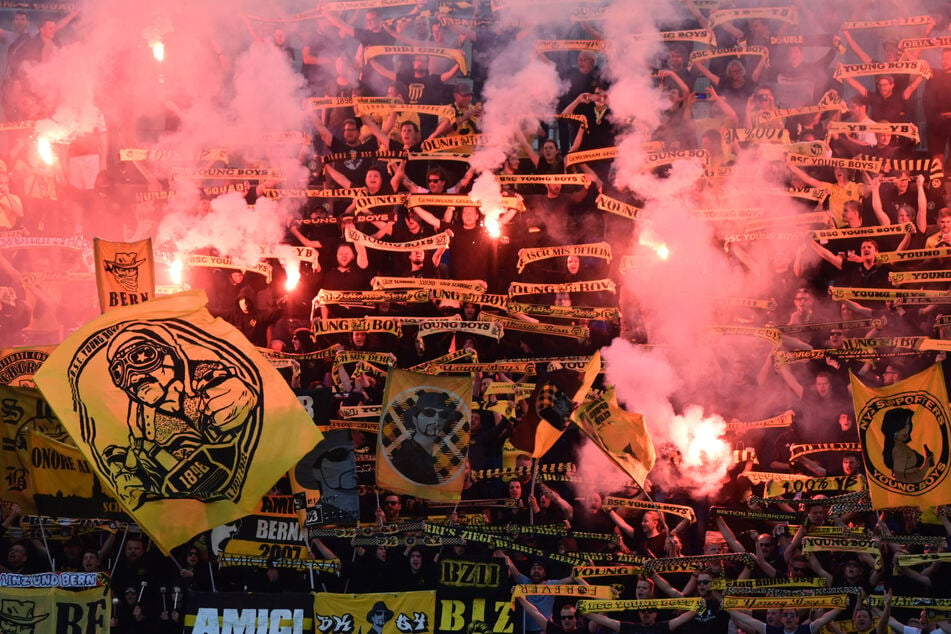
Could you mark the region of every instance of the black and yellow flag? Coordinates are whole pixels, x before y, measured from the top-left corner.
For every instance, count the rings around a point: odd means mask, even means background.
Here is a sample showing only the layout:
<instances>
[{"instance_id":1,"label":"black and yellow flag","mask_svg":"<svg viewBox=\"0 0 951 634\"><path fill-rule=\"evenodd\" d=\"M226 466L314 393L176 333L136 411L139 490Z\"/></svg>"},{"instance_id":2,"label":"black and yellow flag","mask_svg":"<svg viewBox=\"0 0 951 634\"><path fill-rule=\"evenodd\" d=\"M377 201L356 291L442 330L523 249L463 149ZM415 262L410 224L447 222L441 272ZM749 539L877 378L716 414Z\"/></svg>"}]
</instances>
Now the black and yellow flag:
<instances>
[{"instance_id":1,"label":"black and yellow flag","mask_svg":"<svg viewBox=\"0 0 951 634\"><path fill-rule=\"evenodd\" d=\"M471 377L435 376L390 368L387 378L376 456L378 486L425 499L454 501L460 498L464 482L464 469L467 458L473 382Z\"/></svg>"},{"instance_id":2,"label":"black and yellow flag","mask_svg":"<svg viewBox=\"0 0 951 634\"><path fill-rule=\"evenodd\" d=\"M25 515L37 513L31 476L27 440L29 431L39 431L64 442L69 437L38 390L31 388L17 388L0 384L0 476L3 484L0 488L0 500L9 503L18 504Z\"/></svg>"},{"instance_id":3,"label":"black and yellow flag","mask_svg":"<svg viewBox=\"0 0 951 634\"><path fill-rule=\"evenodd\" d=\"M643 488L647 475L653 467L656 459L654 447L641 415L624 411L618 404L613 387L600 397L586 402L572 414L572 419L587 437L595 443L610 460Z\"/></svg>"},{"instance_id":4,"label":"black and yellow flag","mask_svg":"<svg viewBox=\"0 0 951 634\"><path fill-rule=\"evenodd\" d=\"M211 316L205 308L207 297L198 290L111 310L83 326L58 347L35 376L36 383L106 488L165 552L203 531L254 512L263 494L322 437L308 414L282 378L233 326Z\"/></svg>"},{"instance_id":5,"label":"black and yellow flag","mask_svg":"<svg viewBox=\"0 0 951 634\"><path fill-rule=\"evenodd\" d=\"M600 353L594 353L583 372L567 369L557 369L537 378L535 389L529 399L529 409L522 421L515 428L512 435L511 442L514 447L537 458L542 457L557 441L568 426L572 410L582 402L601 369Z\"/></svg>"},{"instance_id":6,"label":"black and yellow flag","mask_svg":"<svg viewBox=\"0 0 951 634\"><path fill-rule=\"evenodd\" d=\"M154 261L150 238L131 243L106 241L96 238L94 242L96 277L101 309L105 312L121 306L140 304L155 298Z\"/></svg>"},{"instance_id":7,"label":"black and yellow flag","mask_svg":"<svg viewBox=\"0 0 951 634\"><path fill-rule=\"evenodd\" d=\"M129 519L116 500L103 491L101 483L86 459L75 445L58 441L43 433L30 430L26 436L26 454L22 460L28 465L36 510L39 515L64 518Z\"/></svg>"},{"instance_id":8,"label":"black and yellow flag","mask_svg":"<svg viewBox=\"0 0 951 634\"><path fill-rule=\"evenodd\" d=\"M315 596L314 607L316 631L325 634L342 631L369 634L422 634L436 631L436 591L416 591L414 592L351 594L319 592Z\"/></svg>"},{"instance_id":9,"label":"black and yellow flag","mask_svg":"<svg viewBox=\"0 0 951 634\"><path fill-rule=\"evenodd\" d=\"M62 632L81 632L85 634L108 634L112 606L104 589L95 587L78 591L51 587L26 589L20 588L0 587L0 632L14 634L58 634ZM37 581L47 584L55 577L57 582L62 575L50 573L44 576L51 578ZM85 576L80 573L73 576ZM31 575L34 579L40 575Z\"/></svg>"},{"instance_id":10,"label":"black and yellow flag","mask_svg":"<svg viewBox=\"0 0 951 634\"><path fill-rule=\"evenodd\" d=\"M853 374L851 380L856 418L873 509L909 506L926 507L947 504L950 498L949 453L951 431L947 391L940 364L936 364L922 372L889 386L869 389Z\"/></svg>"}]
</instances>

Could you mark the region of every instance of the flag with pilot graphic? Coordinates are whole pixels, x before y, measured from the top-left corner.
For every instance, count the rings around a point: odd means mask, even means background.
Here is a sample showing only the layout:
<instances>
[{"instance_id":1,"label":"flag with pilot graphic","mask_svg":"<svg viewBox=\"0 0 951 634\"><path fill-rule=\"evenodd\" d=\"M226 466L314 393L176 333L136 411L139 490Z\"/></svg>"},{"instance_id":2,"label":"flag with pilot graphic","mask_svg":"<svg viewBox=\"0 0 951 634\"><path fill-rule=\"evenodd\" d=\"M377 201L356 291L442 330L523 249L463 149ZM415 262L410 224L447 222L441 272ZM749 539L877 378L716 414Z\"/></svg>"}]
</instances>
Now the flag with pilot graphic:
<instances>
[{"instance_id":1,"label":"flag with pilot graphic","mask_svg":"<svg viewBox=\"0 0 951 634\"><path fill-rule=\"evenodd\" d=\"M118 307L144 303L149 300L155 298L154 261L150 238L131 243L106 241L96 238L94 242L96 277L101 309L103 313Z\"/></svg>"},{"instance_id":2,"label":"flag with pilot graphic","mask_svg":"<svg viewBox=\"0 0 951 634\"><path fill-rule=\"evenodd\" d=\"M414 591L395 593L345 594L321 592L316 594L314 602L315 629L318 634L421 634L436 631L436 591Z\"/></svg>"},{"instance_id":3,"label":"flag with pilot graphic","mask_svg":"<svg viewBox=\"0 0 951 634\"><path fill-rule=\"evenodd\" d=\"M53 352L34 379L45 397L105 487L165 552L201 532L253 512L262 497L322 436L290 388L238 330L207 312L204 291L192 291L108 311L77 330Z\"/></svg>"},{"instance_id":4,"label":"flag with pilot graphic","mask_svg":"<svg viewBox=\"0 0 951 634\"><path fill-rule=\"evenodd\" d=\"M947 392L941 364L934 364L926 370L891 385L875 388L864 385L855 375L850 375L856 419L873 509L913 506L921 508L946 504L949 500L949 468L949 438L951 434Z\"/></svg>"},{"instance_id":5,"label":"flag with pilot graphic","mask_svg":"<svg viewBox=\"0 0 951 634\"><path fill-rule=\"evenodd\" d=\"M643 416L623 410L618 403L613 387L597 398L588 400L572 413L571 420L576 423L583 433L618 467L643 488L647 476L655 464L656 456L652 440L646 428Z\"/></svg>"},{"instance_id":6,"label":"flag with pilot graphic","mask_svg":"<svg viewBox=\"0 0 951 634\"><path fill-rule=\"evenodd\" d=\"M102 588L76 589L52 588L32 589L0 587L0 632L7 634L58 634L62 632L81 632L85 634L108 634L112 605Z\"/></svg>"},{"instance_id":7,"label":"flag with pilot graphic","mask_svg":"<svg viewBox=\"0 0 951 634\"><path fill-rule=\"evenodd\" d=\"M391 368L387 376L376 454L377 483L380 487L426 499L451 501L459 499L463 488L465 464L467 459L473 383L471 376L435 376Z\"/></svg>"}]
</instances>

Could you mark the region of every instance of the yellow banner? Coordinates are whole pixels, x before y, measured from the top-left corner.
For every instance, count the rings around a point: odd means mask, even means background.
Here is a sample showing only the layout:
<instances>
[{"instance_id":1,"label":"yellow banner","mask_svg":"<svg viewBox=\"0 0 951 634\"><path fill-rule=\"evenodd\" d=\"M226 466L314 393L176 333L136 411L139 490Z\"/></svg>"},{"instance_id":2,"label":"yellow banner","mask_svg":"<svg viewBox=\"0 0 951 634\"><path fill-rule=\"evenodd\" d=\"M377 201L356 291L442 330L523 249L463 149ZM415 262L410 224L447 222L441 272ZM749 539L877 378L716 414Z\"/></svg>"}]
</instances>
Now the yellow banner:
<instances>
[{"instance_id":1,"label":"yellow banner","mask_svg":"<svg viewBox=\"0 0 951 634\"><path fill-rule=\"evenodd\" d=\"M649 153L641 167L644 170L650 170L663 165L671 164L679 160L688 160L695 159L700 160L705 170L709 164L709 152L704 149L695 149L691 150L667 151Z\"/></svg>"},{"instance_id":2,"label":"yellow banner","mask_svg":"<svg viewBox=\"0 0 951 634\"><path fill-rule=\"evenodd\" d=\"M835 80L840 81L844 78L852 78L862 76L889 74L902 74L917 75L929 80L932 76L932 69L926 60L914 60L864 63L858 64L840 64L836 69L833 76Z\"/></svg>"},{"instance_id":3,"label":"yellow banner","mask_svg":"<svg viewBox=\"0 0 951 634\"><path fill-rule=\"evenodd\" d=\"M690 598L683 598L652 599L632 600L582 600L577 603L578 613L631 611L646 610L686 610L700 612L705 608L704 600L698 597Z\"/></svg>"},{"instance_id":4,"label":"yellow banner","mask_svg":"<svg viewBox=\"0 0 951 634\"><path fill-rule=\"evenodd\" d=\"M534 43L536 52L547 52L573 50L576 51L589 51L602 52L607 49L606 41L601 40L538 40Z\"/></svg>"},{"instance_id":5,"label":"yellow banner","mask_svg":"<svg viewBox=\"0 0 951 634\"><path fill-rule=\"evenodd\" d=\"M618 308L608 307L560 306L555 306L509 302L506 309L511 313L519 313L529 315L538 315L559 318L601 320L616 320L619 316Z\"/></svg>"},{"instance_id":6,"label":"yellow banner","mask_svg":"<svg viewBox=\"0 0 951 634\"><path fill-rule=\"evenodd\" d=\"M563 584L518 584L514 586L512 595L513 599L523 596L543 596L576 597L607 600L614 598L614 590L609 586Z\"/></svg>"},{"instance_id":7,"label":"yellow banner","mask_svg":"<svg viewBox=\"0 0 951 634\"><path fill-rule=\"evenodd\" d=\"M860 21L849 21L843 22L839 29L843 30L850 30L891 27L896 26L919 26L933 27L935 23L933 18L928 15L921 15L917 16L909 16L882 20Z\"/></svg>"},{"instance_id":8,"label":"yellow banner","mask_svg":"<svg viewBox=\"0 0 951 634\"><path fill-rule=\"evenodd\" d=\"M630 219L633 221L642 210L634 206L611 197L600 193L596 200L596 205L599 210Z\"/></svg>"},{"instance_id":9,"label":"yellow banner","mask_svg":"<svg viewBox=\"0 0 951 634\"><path fill-rule=\"evenodd\" d=\"M908 300L918 298L930 300L949 297L948 291L910 290L882 289L838 287L830 287L831 298L835 301L849 300L870 301L893 301L897 299Z\"/></svg>"},{"instance_id":10,"label":"yellow banner","mask_svg":"<svg viewBox=\"0 0 951 634\"><path fill-rule=\"evenodd\" d=\"M951 428L948 412L948 397L940 364L935 364L922 372L889 386L869 388L853 375L851 382L857 422L873 509L907 506L927 507L948 503L947 492Z\"/></svg>"},{"instance_id":11,"label":"yellow banner","mask_svg":"<svg viewBox=\"0 0 951 634\"><path fill-rule=\"evenodd\" d=\"M581 163L602 160L612 160L618 156L618 147L608 147L606 148L599 148L590 150L573 152L567 154L564 158L566 168Z\"/></svg>"},{"instance_id":12,"label":"yellow banner","mask_svg":"<svg viewBox=\"0 0 951 634\"><path fill-rule=\"evenodd\" d=\"M939 36L941 37L919 38L908 38L900 40L898 44L898 49L903 52L911 50L918 50L936 48L946 48L951 47L951 36Z\"/></svg>"},{"instance_id":13,"label":"yellow banner","mask_svg":"<svg viewBox=\"0 0 951 634\"><path fill-rule=\"evenodd\" d=\"M847 103L840 97L836 91L831 90L826 92L817 104L813 106L806 106L791 108L783 108L762 112L758 115L760 123L767 123L776 119L783 119L789 117L829 111L847 112L848 108Z\"/></svg>"},{"instance_id":14,"label":"yellow banner","mask_svg":"<svg viewBox=\"0 0 951 634\"><path fill-rule=\"evenodd\" d=\"M689 71L695 62L724 57L733 57L737 58L745 56L757 56L768 60L769 54L767 47L763 46L739 46L730 48L719 48L694 51L690 53L687 67Z\"/></svg>"},{"instance_id":15,"label":"yellow banner","mask_svg":"<svg viewBox=\"0 0 951 634\"><path fill-rule=\"evenodd\" d=\"M879 253L875 260L879 264L885 264L899 262L923 260L937 258L951 257L951 247L939 247L930 249L918 249L903 251L889 252Z\"/></svg>"},{"instance_id":16,"label":"yellow banner","mask_svg":"<svg viewBox=\"0 0 951 634\"><path fill-rule=\"evenodd\" d=\"M756 421L742 422L731 422L727 424L727 431L736 432L740 432L751 429L759 429L789 427L793 421L793 415L790 411L789 412L773 417Z\"/></svg>"},{"instance_id":17,"label":"yellow banner","mask_svg":"<svg viewBox=\"0 0 951 634\"><path fill-rule=\"evenodd\" d=\"M503 329L500 324L486 321L465 321L457 319L442 319L422 320L418 322L418 338L436 333L453 332L464 332L493 338L498 341L503 335Z\"/></svg>"},{"instance_id":18,"label":"yellow banner","mask_svg":"<svg viewBox=\"0 0 951 634\"><path fill-rule=\"evenodd\" d=\"M600 258L610 262L612 258L611 246L605 242L600 243L580 244L573 245L530 248L523 248L518 251L518 258L517 269L520 274L527 264L551 258L572 256Z\"/></svg>"},{"instance_id":19,"label":"yellow banner","mask_svg":"<svg viewBox=\"0 0 951 634\"><path fill-rule=\"evenodd\" d=\"M229 162L229 156L226 150L220 148L194 151L188 151L176 149L142 148L121 148L119 152L120 161L173 161L198 162Z\"/></svg>"},{"instance_id":20,"label":"yellow banner","mask_svg":"<svg viewBox=\"0 0 951 634\"><path fill-rule=\"evenodd\" d=\"M54 588L34 588L28 589L0 587L0 631L11 634L61 634L67 632L81 632L85 634L109 634L112 615L112 603L109 598L107 588L93 588L71 591L67 585ZM76 577L89 576L85 573L74 573ZM68 573L63 573L61 577L66 577Z\"/></svg>"},{"instance_id":21,"label":"yellow banner","mask_svg":"<svg viewBox=\"0 0 951 634\"><path fill-rule=\"evenodd\" d=\"M916 610L924 609L947 612L951 610L951 599L943 598L918 597L902 596L893 596L891 603L892 607L913 609ZM884 607L884 596L880 595L870 595L867 599L869 604L874 607Z\"/></svg>"},{"instance_id":22,"label":"yellow banner","mask_svg":"<svg viewBox=\"0 0 951 634\"><path fill-rule=\"evenodd\" d=\"M371 304L388 302L393 303L424 303L429 301L429 292L425 290L389 291L339 291L327 289L321 289L317 295L317 302L322 305L345 304Z\"/></svg>"},{"instance_id":23,"label":"yellow banner","mask_svg":"<svg viewBox=\"0 0 951 634\"><path fill-rule=\"evenodd\" d=\"M459 499L464 482L464 466L468 449L469 437L470 404L472 400L473 381L471 376L434 376L390 368L387 378L376 455L376 480L378 485L394 491L432 500L454 501Z\"/></svg>"},{"instance_id":24,"label":"yellow banner","mask_svg":"<svg viewBox=\"0 0 951 634\"><path fill-rule=\"evenodd\" d=\"M710 12L708 28L714 29L719 25L737 20L750 20L754 19L775 20L791 24L798 24L798 14L795 6L783 6L779 7L742 8L734 9L720 9Z\"/></svg>"},{"instance_id":25,"label":"yellow banner","mask_svg":"<svg viewBox=\"0 0 951 634\"><path fill-rule=\"evenodd\" d=\"M73 332L51 355L34 379L104 486L165 552L203 531L253 512L263 494L322 437L308 414L282 378L231 324L212 317L205 308L207 297L201 291L184 293L110 311ZM282 437L280 444L264 439Z\"/></svg>"},{"instance_id":26,"label":"yellow banner","mask_svg":"<svg viewBox=\"0 0 951 634\"><path fill-rule=\"evenodd\" d=\"M230 257L216 256L200 254L190 254L185 261L185 265L192 267L196 266L200 267L219 268L243 271L252 271L263 275L269 284L272 280L272 269L271 265L264 262L260 262L252 266L245 266Z\"/></svg>"},{"instance_id":27,"label":"yellow banner","mask_svg":"<svg viewBox=\"0 0 951 634\"><path fill-rule=\"evenodd\" d=\"M459 65L459 73L464 76L469 74L469 67L464 50L433 46L416 46L380 45L367 47L364 54L367 59L381 56L402 55L415 56L420 55L442 57L451 60Z\"/></svg>"},{"instance_id":28,"label":"yellow banner","mask_svg":"<svg viewBox=\"0 0 951 634\"><path fill-rule=\"evenodd\" d=\"M353 228L348 228L345 233L346 241L356 244L360 244L367 248L391 252L409 252L419 250L435 250L448 248L450 243L450 236L448 232L443 232L420 239L401 243L383 241L369 236Z\"/></svg>"},{"instance_id":29,"label":"yellow banner","mask_svg":"<svg viewBox=\"0 0 951 634\"><path fill-rule=\"evenodd\" d=\"M480 319L500 326L503 330L525 332L571 338L583 341L589 338L590 332L587 326L561 325L542 323L534 323L515 318L504 317L481 313Z\"/></svg>"},{"instance_id":30,"label":"yellow banner","mask_svg":"<svg viewBox=\"0 0 951 634\"><path fill-rule=\"evenodd\" d=\"M951 270L931 270L929 271L909 271L893 272L889 273L889 280L891 284L898 286L908 284L942 283L951 281Z\"/></svg>"},{"instance_id":31,"label":"yellow banner","mask_svg":"<svg viewBox=\"0 0 951 634\"><path fill-rule=\"evenodd\" d=\"M486 282L479 280L447 280L431 278L405 278L376 276L371 281L371 286L373 290L416 288L421 288L479 294L485 293L487 286Z\"/></svg>"},{"instance_id":32,"label":"yellow banner","mask_svg":"<svg viewBox=\"0 0 951 634\"><path fill-rule=\"evenodd\" d=\"M829 595L807 596L747 597L724 596L721 607L725 609L750 609L755 610L797 608L832 608L845 609L848 604L848 594L831 594Z\"/></svg>"},{"instance_id":33,"label":"yellow banner","mask_svg":"<svg viewBox=\"0 0 951 634\"><path fill-rule=\"evenodd\" d=\"M616 287L612 279L604 279L558 284L511 282L508 293L510 297L523 295L563 293L594 292L605 292L616 293Z\"/></svg>"},{"instance_id":34,"label":"yellow banner","mask_svg":"<svg viewBox=\"0 0 951 634\"><path fill-rule=\"evenodd\" d=\"M839 167L847 169L875 172L877 173L881 171L882 163L882 159L876 159L866 160L828 157L820 157L808 155L794 154L787 154L787 161L792 164L810 166Z\"/></svg>"},{"instance_id":35,"label":"yellow banner","mask_svg":"<svg viewBox=\"0 0 951 634\"><path fill-rule=\"evenodd\" d=\"M882 562L880 547L880 541L876 539L868 539L833 537L805 536L802 542L802 552L807 555L817 552L854 552L867 554L875 559L876 568L880 567Z\"/></svg>"},{"instance_id":36,"label":"yellow banner","mask_svg":"<svg viewBox=\"0 0 951 634\"><path fill-rule=\"evenodd\" d=\"M827 130L827 139L835 134L857 134L865 132L870 132L876 134L885 134L896 135L906 137L911 139L917 144L920 140L918 127L912 123L858 123L834 121L829 124Z\"/></svg>"},{"instance_id":37,"label":"yellow banner","mask_svg":"<svg viewBox=\"0 0 951 634\"><path fill-rule=\"evenodd\" d=\"M118 307L144 303L155 296L154 261L151 242L149 238L134 243L112 242L94 238L94 249L96 264L96 275L101 311L105 312Z\"/></svg>"},{"instance_id":38,"label":"yellow banner","mask_svg":"<svg viewBox=\"0 0 951 634\"><path fill-rule=\"evenodd\" d=\"M620 469L643 488L648 473L653 468L656 457L653 444L641 415L624 411L618 404L613 387L598 398L586 401L572 413L571 419L594 444Z\"/></svg>"},{"instance_id":39,"label":"yellow banner","mask_svg":"<svg viewBox=\"0 0 951 634\"><path fill-rule=\"evenodd\" d=\"M809 477L791 480L772 480L767 483L764 497L779 497L799 493L824 493L828 491L862 491L866 489L865 478L859 475L851 476Z\"/></svg>"},{"instance_id":40,"label":"yellow banner","mask_svg":"<svg viewBox=\"0 0 951 634\"><path fill-rule=\"evenodd\" d=\"M314 595L314 614L317 625L317 631L333 631L333 623L350 624L348 631L367 634L407 634L411 632L437 632L436 607L436 594L434 590L391 593L345 594L319 592ZM328 624L325 628L320 625Z\"/></svg>"}]
</instances>

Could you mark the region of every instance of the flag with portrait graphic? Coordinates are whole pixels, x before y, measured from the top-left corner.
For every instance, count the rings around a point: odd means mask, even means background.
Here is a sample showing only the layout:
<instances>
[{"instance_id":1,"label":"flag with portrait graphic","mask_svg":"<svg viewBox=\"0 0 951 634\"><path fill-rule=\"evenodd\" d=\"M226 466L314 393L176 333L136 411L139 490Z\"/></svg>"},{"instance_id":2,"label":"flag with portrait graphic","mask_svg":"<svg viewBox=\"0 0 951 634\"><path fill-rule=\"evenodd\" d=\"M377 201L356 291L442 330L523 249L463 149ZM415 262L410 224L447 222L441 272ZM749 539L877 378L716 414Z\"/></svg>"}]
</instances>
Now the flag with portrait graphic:
<instances>
[{"instance_id":1,"label":"flag with portrait graphic","mask_svg":"<svg viewBox=\"0 0 951 634\"><path fill-rule=\"evenodd\" d=\"M112 610L112 604L103 588L78 586L69 588L62 587L29 588L0 587L0 632L12 634L58 634L68 632L81 632L85 634L108 634ZM54 573L42 583L60 583L63 576ZM73 573L73 577L83 577L82 573ZM92 574L92 585L95 586L95 574Z\"/></svg>"},{"instance_id":2,"label":"flag with portrait graphic","mask_svg":"<svg viewBox=\"0 0 951 634\"><path fill-rule=\"evenodd\" d=\"M24 347L4 348L0 349L0 385L8 385L18 387L34 387L33 376L52 351L55 346L35 346L33 347Z\"/></svg>"},{"instance_id":3,"label":"flag with portrait graphic","mask_svg":"<svg viewBox=\"0 0 951 634\"><path fill-rule=\"evenodd\" d=\"M57 348L35 376L35 382L107 490L165 552L201 532L253 512L262 497L322 436L288 385L237 329L207 312L204 291L192 291L111 310L81 327Z\"/></svg>"},{"instance_id":4,"label":"flag with portrait graphic","mask_svg":"<svg viewBox=\"0 0 951 634\"><path fill-rule=\"evenodd\" d=\"M468 451L473 383L471 376L435 376L391 368L387 376L376 454L377 483L380 487L426 499L454 501L459 499L463 488Z\"/></svg>"},{"instance_id":5,"label":"flag with portrait graphic","mask_svg":"<svg viewBox=\"0 0 951 634\"><path fill-rule=\"evenodd\" d=\"M926 370L891 385L873 388L863 384L855 375L850 375L856 419L873 509L913 506L921 508L946 504L949 500L949 439L951 432L946 385L940 364L934 364Z\"/></svg>"},{"instance_id":6,"label":"flag with portrait graphic","mask_svg":"<svg viewBox=\"0 0 951 634\"><path fill-rule=\"evenodd\" d=\"M320 592L315 595L314 606L316 632L323 634L334 634L343 631L367 634L422 634L436 631L436 591L415 591L412 592L351 594Z\"/></svg>"},{"instance_id":7,"label":"flag with portrait graphic","mask_svg":"<svg viewBox=\"0 0 951 634\"><path fill-rule=\"evenodd\" d=\"M136 242L113 242L95 238L94 247L97 285L102 313L118 307L140 304L155 297L155 287L154 262L151 239L147 238Z\"/></svg>"}]
</instances>

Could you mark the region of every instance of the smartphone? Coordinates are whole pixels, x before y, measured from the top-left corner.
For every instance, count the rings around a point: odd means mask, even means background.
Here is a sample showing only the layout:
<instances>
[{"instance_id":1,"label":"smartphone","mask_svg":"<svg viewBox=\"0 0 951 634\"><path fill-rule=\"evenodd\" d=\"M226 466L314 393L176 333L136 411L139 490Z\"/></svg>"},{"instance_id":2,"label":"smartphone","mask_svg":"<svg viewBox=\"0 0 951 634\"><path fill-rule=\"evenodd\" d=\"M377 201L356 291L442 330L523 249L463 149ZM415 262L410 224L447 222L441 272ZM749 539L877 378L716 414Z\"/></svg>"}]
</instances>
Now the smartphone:
<instances>
[{"instance_id":1,"label":"smartphone","mask_svg":"<svg viewBox=\"0 0 951 634\"><path fill-rule=\"evenodd\" d=\"M695 99L700 100L705 100L709 97L707 93L705 92L695 92L694 95Z\"/></svg>"}]
</instances>

